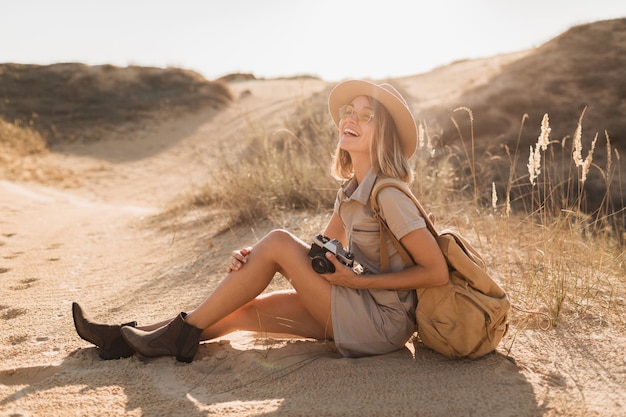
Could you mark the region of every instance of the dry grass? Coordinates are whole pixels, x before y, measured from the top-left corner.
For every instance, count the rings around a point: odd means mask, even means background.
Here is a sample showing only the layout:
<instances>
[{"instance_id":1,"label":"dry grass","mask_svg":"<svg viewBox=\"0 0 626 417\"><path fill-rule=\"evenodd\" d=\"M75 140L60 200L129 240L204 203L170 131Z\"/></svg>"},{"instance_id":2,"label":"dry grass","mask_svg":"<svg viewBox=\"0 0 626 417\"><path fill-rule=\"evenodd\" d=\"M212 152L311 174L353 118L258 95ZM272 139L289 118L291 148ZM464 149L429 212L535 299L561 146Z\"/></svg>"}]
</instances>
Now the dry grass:
<instances>
[{"instance_id":1,"label":"dry grass","mask_svg":"<svg viewBox=\"0 0 626 417\"><path fill-rule=\"evenodd\" d=\"M8 123L0 117L0 177L10 178L14 178L24 172L24 166L27 158L33 156L45 154L48 151L45 140L38 132L29 126L22 126L19 124Z\"/></svg>"},{"instance_id":2,"label":"dry grass","mask_svg":"<svg viewBox=\"0 0 626 417\"><path fill-rule=\"evenodd\" d=\"M619 111L621 105L605 92L617 90L617 98L624 98L623 55L615 52L624 49L626 18L612 22L573 29L507 69L482 90L468 92L469 99L450 116L451 129L431 121L428 111L420 125L420 144L412 163L416 174L415 193L436 216L438 225L456 227L481 249L495 275L517 304L547 313L553 325L583 317L623 324L626 266L624 258L624 233L626 226L620 153L612 142L612 131L623 132L624 120ZM10 122L0 121L0 169L28 156L46 151L46 145L57 140L74 140L91 126L115 126L144 117L155 109L169 108L173 115L203 105L223 105L233 98L225 86L196 78L194 73L173 70L160 73L139 68L85 67L62 64L46 68L47 85L41 77L42 68L0 66L0 85L11 89L15 101L0 103L0 114L10 115ZM318 219L329 215L338 185L329 175L329 158L336 144L336 135L326 111L326 91L301 102L282 129L269 131L263 125L244 118L249 128L246 149L235 159L226 156L211 175L212 180L177 212L192 206L209 206L230 216L224 227L267 220L281 226L297 212L308 212ZM583 99L565 109L561 92L566 90L593 103L593 112L580 105ZM548 71L554 60L572 57L571 72ZM587 68L593 54L607 58L609 65ZM33 100L44 89L51 89L52 102ZM529 78L538 82L537 94L528 94ZM599 113L606 115L606 128L602 128ZM132 86L128 101L119 99ZM582 59L574 52L584 51L590 55ZM86 109L76 117L77 107ZM538 110L550 107L556 112Z\"/></svg>"},{"instance_id":3,"label":"dry grass","mask_svg":"<svg viewBox=\"0 0 626 417\"><path fill-rule=\"evenodd\" d=\"M426 119L432 132L436 132L443 144L455 148L458 155L464 154L458 143L459 129L467 136L470 128L470 120L462 113L450 111L455 108L469 107L478 123L474 125L476 141L475 151L482 159L483 166L477 171L480 188L487 192L481 198L488 199L492 180L497 184L499 192L506 187L512 166L506 152L521 158L536 141L544 114L550 114L551 140L568 142L562 151L553 146L551 151L558 162L569 162L576 122L585 108L584 130L591 133L590 137L583 136L584 147L588 150L596 131L599 135L593 161L604 169L611 156L602 142L606 132L613 142L613 165L619 165L622 172L626 171L626 161L618 161L614 153L617 148L623 153L625 148L626 119L624 115L624 100L626 96L626 80L623 69L626 65L626 18L574 27L556 38L537 48L526 56L505 66L499 74L485 83L435 107L419 109L420 115ZM587 193L586 203L589 210L595 210L609 203L615 208L623 205L622 197L626 191L626 184L615 181L607 194L604 180L594 175L583 185ZM513 200L530 194L530 182L522 181L509 191ZM561 181L569 181L577 189L576 177L567 171L558 174ZM518 178L528 172L524 162L512 165ZM520 130L520 118L525 115L525 125Z\"/></svg>"},{"instance_id":4,"label":"dry grass","mask_svg":"<svg viewBox=\"0 0 626 417\"><path fill-rule=\"evenodd\" d=\"M458 184L467 190L463 214L477 240L487 244L485 248L492 258L492 266L501 280L505 281L514 301L527 308L543 311L549 315L551 324L556 325L561 321L590 317L623 324L624 318L619 307L623 302L626 267L624 249L625 214L622 207L614 207L610 201L611 185L621 177L618 166L608 158L605 168L592 163L598 139L597 133L587 147L583 145L583 112L578 121L572 141L552 141L548 114L544 115L535 146L530 147L528 157L524 157L523 150L517 147L515 154L510 155L510 177L500 195L494 182L491 189L475 190L478 185L487 183L487 178L476 179L477 167L486 164L481 160L474 160L473 146L474 142L473 116L469 109L464 109L469 115L468 141L464 138L461 129L459 135L467 160L458 166L470 175ZM588 210L585 182L593 179L602 182L604 194L599 207L592 211ZM519 185L525 181L530 188L527 194L517 194L513 205L511 190L525 188ZM527 175L516 176L520 165L526 163ZM612 154L609 135L605 131L607 154ZM484 195L491 195L491 208L486 207ZM527 119L524 115L520 132Z\"/></svg>"},{"instance_id":5,"label":"dry grass","mask_svg":"<svg viewBox=\"0 0 626 417\"><path fill-rule=\"evenodd\" d=\"M275 218L282 213L293 210L314 210L323 211L331 208L338 185L329 175L329 161L336 143L336 135L331 125L326 109L326 102L322 94L301 102L297 107L293 117L285 121L285 128L268 133L264 126L247 121L250 133L245 150L236 158L220 158L224 163L211 176L211 180L203 189L198 192L193 202L194 205L219 205L231 218L231 225L249 222L262 218Z\"/></svg>"},{"instance_id":6,"label":"dry grass","mask_svg":"<svg viewBox=\"0 0 626 417\"><path fill-rule=\"evenodd\" d=\"M582 115L578 123L579 135L572 141L564 143L550 139L549 119L547 114L542 123L541 132L529 156L521 149L510 155L510 163L524 166L528 174L517 177L518 167L511 166L508 186L499 190L484 177L480 168L486 164L473 152L474 130L458 130L465 157L459 157L452 149L444 147L439 137L428 130L425 124L420 124L419 149L412 163L416 172L415 193L434 214L440 227L455 227L470 238L483 252L495 277L508 291L514 303L524 308L545 313L552 325L584 318L622 325L624 321L622 311L626 268L621 233L624 229L624 213L607 204L591 213L586 212L584 182L600 176L605 183L605 194L609 193L611 183L620 175L615 164L603 168L592 164L593 150L582 145ZM249 223L268 218L278 223L293 211L305 210L324 217L331 209L337 185L329 176L328 158L336 142L333 128L321 99L317 97L303 103L280 131L266 132L263 126L250 126L249 146L235 164L225 162L213 175L214 180L196 196L194 203L218 207L231 215L231 225ZM569 161L557 160L552 148L568 146ZM527 183L528 193L511 199L512 191L523 182ZM461 112L473 120L472 110L465 108ZM530 316L520 313L520 323L526 323ZM527 118L523 116L521 131ZM563 177L565 171L572 178ZM488 189L480 188L488 182Z\"/></svg>"},{"instance_id":7,"label":"dry grass","mask_svg":"<svg viewBox=\"0 0 626 417\"><path fill-rule=\"evenodd\" d=\"M47 150L45 139L35 130L29 126L23 126L19 123L15 124L9 123L0 118L0 157L4 163L9 161L8 155L12 154L16 157L21 157L29 155L45 153Z\"/></svg>"}]
</instances>

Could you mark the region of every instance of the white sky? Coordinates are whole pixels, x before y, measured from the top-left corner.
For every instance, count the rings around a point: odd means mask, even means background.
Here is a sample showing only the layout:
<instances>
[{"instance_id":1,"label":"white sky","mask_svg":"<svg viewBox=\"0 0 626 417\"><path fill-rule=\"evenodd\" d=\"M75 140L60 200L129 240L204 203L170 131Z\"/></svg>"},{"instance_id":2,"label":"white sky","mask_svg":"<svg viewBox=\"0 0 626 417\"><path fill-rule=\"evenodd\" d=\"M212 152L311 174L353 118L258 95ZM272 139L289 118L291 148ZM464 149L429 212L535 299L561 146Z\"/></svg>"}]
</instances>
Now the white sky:
<instances>
[{"instance_id":1,"label":"white sky","mask_svg":"<svg viewBox=\"0 0 626 417\"><path fill-rule=\"evenodd\" d=\"M234 72L250 72L259 77L271 77L310 73L331 82L346 78L380 78L419 74L460 59L485 57L537 47L575 25L607 19L626 17L626 0L417 0L177 0L0 0L0 62L47 64L59 62L80 62L88 64L138 65L162 67L175 66L196 70L209 80Z\"/></svg>"}]
</instances>

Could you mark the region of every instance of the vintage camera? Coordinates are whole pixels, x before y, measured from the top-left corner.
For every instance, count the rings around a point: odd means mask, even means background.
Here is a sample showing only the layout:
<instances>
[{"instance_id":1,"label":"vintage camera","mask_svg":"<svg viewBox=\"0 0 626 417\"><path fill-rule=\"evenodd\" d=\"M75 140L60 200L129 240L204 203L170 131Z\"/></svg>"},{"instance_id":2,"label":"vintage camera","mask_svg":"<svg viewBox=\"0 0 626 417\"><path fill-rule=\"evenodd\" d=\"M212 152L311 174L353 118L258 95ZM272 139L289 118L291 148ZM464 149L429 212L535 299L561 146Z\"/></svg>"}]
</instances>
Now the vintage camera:
<instances>
[{"instance_id":1,"label":"vintage camera","mask_svg":"<svg viewBox=\"0 0 626 417\"><path fill-rule=\"evenodd\" d=\"M325 256L326 252L332 252L341 263L349 267L353 267L354 263L354 255L350 252L344 250L341 243L338 240L329 238L320 234L315 235L308 255L311 257L311 265L316 272L320 274L335 272L335 267Z\"/></svg>"}]
</instances>

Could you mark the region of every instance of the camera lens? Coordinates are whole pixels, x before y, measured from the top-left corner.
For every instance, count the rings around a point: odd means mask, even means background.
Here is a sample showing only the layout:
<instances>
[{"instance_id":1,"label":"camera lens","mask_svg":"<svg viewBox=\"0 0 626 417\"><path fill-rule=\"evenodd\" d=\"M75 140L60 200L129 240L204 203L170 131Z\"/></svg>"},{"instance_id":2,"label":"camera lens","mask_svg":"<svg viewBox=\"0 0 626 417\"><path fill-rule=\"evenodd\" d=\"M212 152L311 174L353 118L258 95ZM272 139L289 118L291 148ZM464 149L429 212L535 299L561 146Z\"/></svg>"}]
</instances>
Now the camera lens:
<instances>
[{"instance_id":1,"label":"camera lens","mask_svg":"<svg viewBox=\"0 0 626 417\"><path fill-rule=\"evenodd\" d=\"M334 266L329 260L322 256L316 256L312 258L311 264L313 269L319 274L330 273L335 272Z\"/></svg>"}]
</instances>

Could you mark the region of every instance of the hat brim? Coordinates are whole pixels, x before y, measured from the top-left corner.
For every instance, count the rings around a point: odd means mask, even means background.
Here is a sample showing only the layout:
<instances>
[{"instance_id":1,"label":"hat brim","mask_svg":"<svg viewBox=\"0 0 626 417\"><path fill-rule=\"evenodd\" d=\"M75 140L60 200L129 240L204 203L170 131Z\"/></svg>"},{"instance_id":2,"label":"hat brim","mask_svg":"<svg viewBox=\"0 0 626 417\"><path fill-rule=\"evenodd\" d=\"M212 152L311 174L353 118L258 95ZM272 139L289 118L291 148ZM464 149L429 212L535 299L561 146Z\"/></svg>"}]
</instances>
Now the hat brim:
<instances>
[{"instance_id":1,"label":"hat brim","mask_svg":"<svg viewBox=\"0 0 626 417\"><path fill-rule=\"evenodd\" d=\"M399 93L390 84L384 84L378 85L367 81L357 80L348 80L340 83L330 92L328 104L330 114L336 126L339 127L339 109L342 105L350 103L356 96L368 96L374 98L384 106L391 116L396 126L402 145L403 152L408 159L414 154L417 144L417 128L415 120L407 104Z\"/></svg>"}]
</instances>

